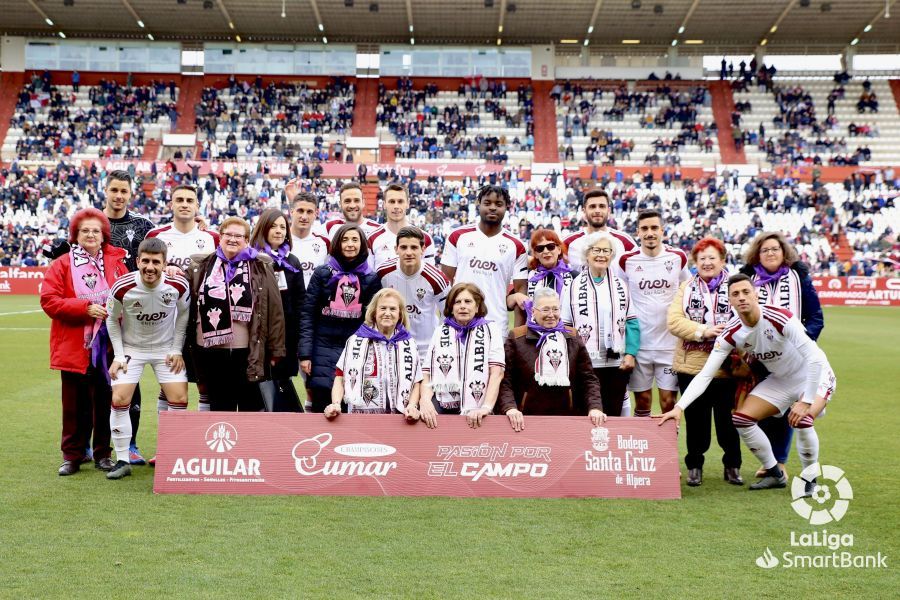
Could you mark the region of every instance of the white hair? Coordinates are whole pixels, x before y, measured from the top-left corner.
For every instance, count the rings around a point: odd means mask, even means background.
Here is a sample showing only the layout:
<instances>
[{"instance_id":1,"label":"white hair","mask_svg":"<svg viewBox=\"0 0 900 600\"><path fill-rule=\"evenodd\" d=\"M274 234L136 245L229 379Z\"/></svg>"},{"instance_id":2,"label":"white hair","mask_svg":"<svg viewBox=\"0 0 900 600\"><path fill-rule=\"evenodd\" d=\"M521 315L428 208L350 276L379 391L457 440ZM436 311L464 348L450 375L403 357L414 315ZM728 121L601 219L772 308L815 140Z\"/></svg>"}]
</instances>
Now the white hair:
<instances>
[{"instance_id":1,"label":"white hair","mask_svg":"<svg viewBox=\"0 0 900 600\"><path fill-rule=\"evenodd\" d=\"M533 301L536 305L538 301L542 299L552 299L560 302L560 297L555 290L555 289L547 287L537 287L533 293Z\"/></svg>"},{"instance_id":2,"label":"white hair","mask_svg":"<svg viewBox=\"0 0 900 600\"><path fill-rule=\"evenodd\" d=\"M607 240L611 249L612 253L610 257L611 261L616 255L616 245L612 236L606 232L596 232L588 235L585 239L585 243L583 253L583 259L587 264L590 253L590 249L596 245L601 240Z\"/></svg>"}]
</instances>

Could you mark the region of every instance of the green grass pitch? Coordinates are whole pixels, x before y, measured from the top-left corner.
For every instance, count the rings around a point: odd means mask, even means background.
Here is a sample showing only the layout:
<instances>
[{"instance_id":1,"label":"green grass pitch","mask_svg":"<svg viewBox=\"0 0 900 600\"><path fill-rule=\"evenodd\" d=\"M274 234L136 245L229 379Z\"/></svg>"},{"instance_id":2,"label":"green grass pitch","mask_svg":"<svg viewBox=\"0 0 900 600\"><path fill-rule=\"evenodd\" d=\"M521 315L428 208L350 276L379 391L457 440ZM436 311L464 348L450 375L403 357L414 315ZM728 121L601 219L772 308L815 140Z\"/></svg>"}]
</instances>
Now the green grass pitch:
<instances>
[{"instance_id":1,"label":"green grass pitch","mask_svg":"<svg viewBox=\"0 0 900 600\"><path fill-rule=\"evenodd\" d=\"M727 485L721 478L721 452L713 442L701 488L684 487L681 501L449 499L282 497L154 496L151 467L136 467L132 477L112 483L91 467L68 479L57 477L60 412L58 373L48 370L49 321L33 297L1 297L0 302L0 390L0 598L198 597L489 598L759 598L790 597L897 598L900 582L896 565L900 554L900 467L900 413L894 404L900 380L900 310L885 308L828 308L821 344L838 376L837 395L817 427L822 443L821 462L844 468L855 495L845 519L824 528L830 533L853 534L853 554L886 554L888 569L793 568L760 569L754 562L764 551L826 554L830 550L791 548L789 535L815 531L792 511L788 490L756 492ZM156 442L155 383L149 375L143 384L146 410L139 441L146 456L152 456ZM745 480L752 481L756 460L743 448ZM792 475L800 471L795 449L787 466Z\"/></svg>"}]
</instances>

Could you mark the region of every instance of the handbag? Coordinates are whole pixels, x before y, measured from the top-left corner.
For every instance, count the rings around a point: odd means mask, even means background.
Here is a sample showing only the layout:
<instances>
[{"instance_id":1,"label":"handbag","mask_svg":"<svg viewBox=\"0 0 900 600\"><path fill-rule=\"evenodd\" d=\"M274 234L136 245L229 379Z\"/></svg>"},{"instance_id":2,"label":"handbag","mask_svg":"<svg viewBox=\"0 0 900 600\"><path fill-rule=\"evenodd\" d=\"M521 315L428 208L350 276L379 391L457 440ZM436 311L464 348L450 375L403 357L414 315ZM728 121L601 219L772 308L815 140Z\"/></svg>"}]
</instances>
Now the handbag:
<instances>
[{"instance_id":1,"label":"handbag","mask_svg":"<svg viewBox=\"0 0 900 600\"><path fill-rule=\"evenodd\" d=\"M284 379L282 380L273 380L263 381L258 384L265 408L265 412L303 412L298 395L291 379Z\"/></svg>"}]
</instances>

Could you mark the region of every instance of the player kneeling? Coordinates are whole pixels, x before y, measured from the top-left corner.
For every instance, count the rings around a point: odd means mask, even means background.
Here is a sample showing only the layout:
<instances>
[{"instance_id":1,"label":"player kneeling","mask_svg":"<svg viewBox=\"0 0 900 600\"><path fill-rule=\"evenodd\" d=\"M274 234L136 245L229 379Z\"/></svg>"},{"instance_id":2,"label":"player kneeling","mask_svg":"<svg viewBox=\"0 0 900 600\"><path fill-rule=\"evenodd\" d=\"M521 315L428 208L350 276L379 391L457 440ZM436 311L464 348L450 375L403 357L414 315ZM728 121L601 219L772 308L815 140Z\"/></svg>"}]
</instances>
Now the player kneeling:
<instances>
[{"instance_id":1,"label":"player kneeling","mask_svg":"<svg viewBox=\"0 0 900 600\"><path fill-rule=\"evenodd\" d=\"M696 376L673 409L662 416L660 424L672 418L679 424L684 409L703 393L722 363L734 349L748 354L767 368L770 374L752 390L741 407L732 416L733 422L745 444L761 462L767 475L749 487L753 490L786 487L787 477L777 465L770 442L758 425L758 420L775 415L782 415L790 409L789 422L797 431L797 446L803 468L818 462L819 442L813 423L830 399L836 387L836 379L824 353L806 334L800 321L785 309L759 305L756 289L747 275L738 274L730 278L728 284L729 301L738 316L731 320L717 339L713 350L700 373ZM816 481L808 481L806 485L806 497L810 496Z\"/></svg>"},{"instance_id":2,"label":"player kneeling","mask_svg":"<svg viewBox=\"0 0 900 600\"><path fill-rule=\"evenodd\" d=\"M129 412L132 396L146 364L152 367L169 403L169 410L185 410L187 406L187 377L182 353L189 314L189 285L183 277L165 275L167 248L165 242L157 238L148 238L140 244L138 251L137 270L118 279L111 289L107 303L108 316L106 323L114 353L114 360L109 369L112 388L112 410L110 414L111 435L117 458L114 469L107 474L108 479L119 479L131 474L128 449L132 433Z\"/></svg>"}]
</instances>

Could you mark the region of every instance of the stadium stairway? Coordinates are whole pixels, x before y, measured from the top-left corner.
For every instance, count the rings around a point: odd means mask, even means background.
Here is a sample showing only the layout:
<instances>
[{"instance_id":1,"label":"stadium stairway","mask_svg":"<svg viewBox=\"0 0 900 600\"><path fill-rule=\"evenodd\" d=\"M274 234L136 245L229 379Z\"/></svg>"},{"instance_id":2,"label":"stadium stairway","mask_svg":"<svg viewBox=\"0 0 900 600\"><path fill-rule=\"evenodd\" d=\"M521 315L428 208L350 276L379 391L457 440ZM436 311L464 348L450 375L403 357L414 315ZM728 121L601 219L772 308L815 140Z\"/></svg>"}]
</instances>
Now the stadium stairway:
<instances>
[{"instance_id":1,"label":"stadium stairway","mask_svg":"<svg viewBox=\"0 0 900 600\"><path fill-rule=\"evenodd\" d=\"M356 85L357 85L353 118L352 133L353 137L372 137L376 135L376 107L378 103L378 79L366 78L357 78Z\"/></svg>"},{"instance_id":2,"label":"stadium stairway","mask_svg":"<svg viewBox=\"0 0 900 600\"><path fill-rule=\"evenodd\" d=\"M832 241L832 247L835 255L842 263L853 259L855 253L845 233L842 231L839 235L836 247Z\"/></svg>"},{"instance_id":3,"label":"stadium stairway","mask_svg":"<svg viewBox=\"0 0 900 600\"><path fill-rule=\"evenodd\" d=\"M713 113L717 128L717 136L722 162L726 164L746 164L747 160L743 149L738 150L734 143L731 116L735 108L734 99L729 81L715 81L709 83L708 87L711 95Z\"/></svg>"},{"instance_id":4,"label":"stadium stairway","mask_svg":"<svg viewBox=\"0 0 900 600\"><path fill-rule=\"evenodd\" d=\"M194 108L200 101L203 88L203 77L195 76L182 77L177 105L178 119L176 133L183 134L195 133L195 117Z\"/></svg>"},{"instance_id":5,"label":"stadium stairway","mask_svg":"<svg viewBox=\"0 0 900 600\"><path fill-rule=\"evenodd\" d=\"M149 139L145 141L142 159L146 161L154 161L158 159L159 155L159 150L161 146L161 141L158 139Z\"/></svg>"},{"instance_id":6,"label":"stadium stairway","mask_svg":"<svg viewBox=\"0 0 900 600\"><path fill-rule=\"evenodd\" d=\"M364 214L372 216L376 215L378 211L378 196L380 192L380 186L376 183L363 183L362 188L364 199Z\"/></svg>"},{"instance_id":7,"label":"stadium stairway","mask_svg":"<svg viewBox=\"0 0 900 600\"><path fill-rule=\"evenodd\" d=\"M10 126L10 120L14 116L19 91L23 88L25 79L24 72L4 72L0 74L0 146L6 138L7 133Z\"/></svg>"},{"instance_id":8,"label":"stadium stairway","mask_svg":"<svg viewBox=\"0 0 900 600\"><path fill-rule=\"evenodd\" d=\"M554 81L533 81L534 95L534 163L559 163L559 149L556 119L556 107L554 102L550 97L550 92L554 84Z\"/></svg>"},{"instance_id":9,"label":"stadium stairway","mask_svg":"<svg viewBox=\"0 0 900 600\"><path fill-rule=\"evenodd\" d=\"M895 103L899 113L900 111L900 79L890 79L889 83Z\"/></svg>"}]
</instances>

